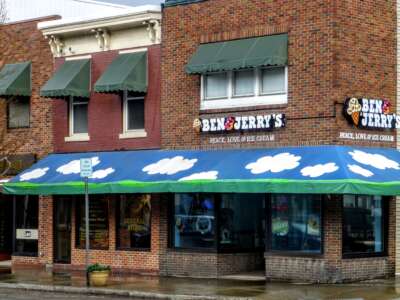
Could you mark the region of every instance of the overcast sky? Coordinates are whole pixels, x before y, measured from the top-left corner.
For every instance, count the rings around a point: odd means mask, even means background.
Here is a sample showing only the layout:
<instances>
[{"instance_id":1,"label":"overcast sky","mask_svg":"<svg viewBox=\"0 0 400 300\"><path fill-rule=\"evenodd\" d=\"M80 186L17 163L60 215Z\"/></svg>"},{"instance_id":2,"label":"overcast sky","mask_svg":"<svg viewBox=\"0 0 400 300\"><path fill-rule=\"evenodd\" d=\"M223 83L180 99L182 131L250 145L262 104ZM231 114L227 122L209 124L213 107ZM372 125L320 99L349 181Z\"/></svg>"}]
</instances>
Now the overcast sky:
<instances>
[{"instance_id":1,"label":"overcast sky","mask_svg":"<svg viewBox=\"0 0 400 300\"><path fill-rule=\"evenodd\" d=\"M159 4L165 1L163 0L97 0L99 1L115 3L120 4L136 6L140 5L151 4Z\"/></svg>"}]
</instances>

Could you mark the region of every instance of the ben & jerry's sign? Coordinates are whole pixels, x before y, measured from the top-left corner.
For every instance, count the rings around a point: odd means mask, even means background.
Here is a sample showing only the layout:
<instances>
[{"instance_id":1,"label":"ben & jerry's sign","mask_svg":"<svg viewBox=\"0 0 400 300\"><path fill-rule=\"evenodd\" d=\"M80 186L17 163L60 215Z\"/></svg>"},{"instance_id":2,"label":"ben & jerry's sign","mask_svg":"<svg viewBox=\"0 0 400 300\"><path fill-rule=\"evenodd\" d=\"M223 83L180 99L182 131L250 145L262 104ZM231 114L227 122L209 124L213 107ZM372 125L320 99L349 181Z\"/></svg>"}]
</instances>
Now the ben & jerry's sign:
<instances>
[{"instance_id":1,"label":"ben & jerry's sign","mask_svg":"<svg viewBox=\"0 0 400 300\"><path fill-rule=\"evenodd\" d=\"M214 133L227 132L243 131L258 130L272 130L276 128L282 128L286 126L286 121L285 114L270 114L268 115L242 116L217 117L215 118L203 118L195 119L193 124L193 128L198 132Z\"/></svg>"},{"instance_id":2,"label":"ben & jerry's sign","mask_svg":"<svg viewBox=\"0 0 400 300\"><path fill-rule=\"evenodd\" d=\"M391 112L391 106L390 102L386 100L361 98L361 99L354 98L350 98L346 100L343 111L346 118L349 122L357 127L361 128L380 129L395 129L400 128L400 115L395 115L397 114Z\"/></svg>"}]
</instances>

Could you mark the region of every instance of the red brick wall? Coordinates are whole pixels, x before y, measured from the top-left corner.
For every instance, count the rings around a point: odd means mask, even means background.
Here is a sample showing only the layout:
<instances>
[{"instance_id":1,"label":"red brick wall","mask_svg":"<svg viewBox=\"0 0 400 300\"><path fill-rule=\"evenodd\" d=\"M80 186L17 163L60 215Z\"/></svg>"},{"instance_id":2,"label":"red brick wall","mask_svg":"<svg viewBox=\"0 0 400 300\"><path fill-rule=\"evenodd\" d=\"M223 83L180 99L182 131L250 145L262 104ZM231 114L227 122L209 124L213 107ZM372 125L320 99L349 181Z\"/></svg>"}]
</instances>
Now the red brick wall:
<instances>
[{"instance_id":1,"label":"red brick wall","mask_svg":"<svg viewBox=\"0 0 400 300\"><path fill-rule=\"evenodd\" d=\"M200 76L186 74L184 68L200 43L220 41L281 33L288 33L289 42L288 51L289 88L288 95L288 104L276 107L250 107L234 113L235 115L283 112L287 118L287 128L275 131L275 142L239 143L232 145L221 145L228 147L272 147L286 145L329 144L339 144L350 143L338 138L340 131L349 131L370 133L382 133L382 131L356 130L345 121L342 115L342 104L348 96L389 99L395 110L396 100L396 73L395 34L396 26L395 1L371 0L359 2L355 1L265 1L259 0L247 1L209 0L198 3L164 8L163 22L162 69L163 75L161 87L162 145L168 148L215 147L209 143L210 134L198 134L192 129L193 119L200 117L223 116L228 115L228 110L216 111L200 111ZM395 143L363 142L357 144L391 147L395 147Z\"/></svg>"},{"instance_id":2,"label":"red brick wall","mask_svg":"<svg viewBox=\"0 0 400 300\"><path fill-rule=\"evenodd\" d=\"M44 157L53 150L52 139L52 105L48 100L40 97L39 94L40 89L51 76L53 68L53 59L48 42L37 28L38 22L54 19L54 17L1 25L0 32L0 47L1 51L0 60L0 68L7 64L30 61L32 62L32 95L30 99L31 108L30 123L30 128L11 129L7 129L7 108L5 99L0 99L0 154L35 154L40 158Z\"/></svg>"},{"instance_id":3,"label":"red brick wall","mask_svg":"<svg viewBox=\"0 0 400 300\"><path fill-rule=\"evenodd\" d=\"M389 213L387 249L388 256L382 257L377 257L342 259L342 202L340 196L333 196L325 199L323 216L324 220L323 226L324 238L324 252L322 255L313 257L296 257L277 254L266 253L265 260L266 277L270 280L277 280L306 281L324 283L335 283L356 281L373 278L382 278L394 275L395 259L395 230L396 232L395 221L396 217L395 210L395 199L389 199Z\"/></svg>"},{"instance_id":4,"label":"red brick wall","mask_svg":"<svg viewBox=\"0 0 400 300\"><path fill-rule=\"evenodd\" d=\"M138 273L153 274L159 274L159 269L160 233L160 204L158 195L152 195L151 230L151 249L140 251L136 250L128 251L123 251L117 250L116 223L116 210L117 196L111 196L107 196L109 205L109 250L92 250L90 253L90 263L99 263L109 265L113 268L116 273L118 270ZM75 210L77 206L75 202L75 208L72 213L72 237L71 241L72 249L72 257L71 264L73 268L83 268L85 261L85 250L76 248L76 218Z\"/></svg>"},{"instance_id":5,"label":"red brick wall","mask_svg":"<svg viewBox=\"0 0 400 300\"><path fill-rule=\"evenodd\" d=\"M396 1L373 0L361 1L277 1L256 0L250 1L209 0L197 3L167 7L163 10L162 78L161 87L162 147L170 148L261 147L276 147L293 145L346 144L385 147L396 147L396 142L350 141L339 139L339 132L350 132L372 134L387 134L395 136L395 132L356 129L349 125L342 114L344 100L349 97L364 97L390 100L396 112ZM185 74L185 66L201 43L205 43L276 34L287 33L289 38L288 53L288 105L200 111L200 76ZM330 282L394 275L394 202L391 201L389 237L389 256L382 258L355 259L343 260L341 253L341 219L340 200L335 198L327 204L324 228L325 252L321 258L312 258L266 255L266 276L271 279L293 279ZM274 131L275 142L241 143L216 145L210 144L210 137L216 135L196 133L192 127L194 119L204 117L280 113L286 113L287 121L286 128ZM184 257L184 266L197 266L210 256ZM170 270L180 271L172 265L177 261L171 261ZM243 136L256 135L261 133L243 133ZM212 256L209 261L214 264Z\"/></svg>"},{"instance_id":6,"label":"red brick wall","mask_svg":"<svg viewBox=\"0 0 400 300\"><path fill-rule=\"evenodd\" d=\"M36 265L41 266L53 263L53 201L52 197L39 197L39 202L38 221L39 225L38 229L39 233L38 248L38 257L12 256L12 262L14 266L22 265L29 266Z\"/></svg>"},{"instance_id":7,"label":"red brick wall","mask_svg":"<svg viewBox=\"0 0 400 300\"><path fill-rule=\"evenodd\" d=\"M148 75L149 81L147 94L145 98L145 129L147 133L147 137L143 138L123 139L119 139L119 134L123 133L122 126L122 103L121 99L118 95L108 94L92 93L89 102L88 122L90 141L86 142L65 142L65 137L69 136L68 107L68 101L57 99L51 100L54 104L54 113L53 117L55 148L55 152L71 152L104 151L155 148L160 148L160 46L156 45L148 48ZM107 52L92 53L92 87L104 72L113 59L118 55L118 51L107 51ZM57 59L56 65L61 65L64 59Z\"/></svg>"},{"instance_id":8,"label":"red brick wall","mask_svg":"<svg viewBox=\"0 0 400 300\"><path fill-rule=\"evenodd\" d=\"M49 17L45 18L2 25L0 29L0 69L6 64L11 64L20 62L31 61L31 65L32 95L30 99L30 128L7 129L7 107L4 99L0 99L0 155L15 154L34 154L40 159L53 151L52 117L53 113L51 102L47 99L41 98L39 94L41 88L51 76L54 66L53 59L48 42L37 28L37 24L42 21L55 19L58 17ZM52 231L52 218L51 201L44 198L39 203L39 229L40 235L39 252L43 254L38 257L12 257L13 261L16 265L20 263L27 264L44 264L52 261L47 257L52 254L51 241L52 236L47 233Z\"/></svg>"}]
</instances>

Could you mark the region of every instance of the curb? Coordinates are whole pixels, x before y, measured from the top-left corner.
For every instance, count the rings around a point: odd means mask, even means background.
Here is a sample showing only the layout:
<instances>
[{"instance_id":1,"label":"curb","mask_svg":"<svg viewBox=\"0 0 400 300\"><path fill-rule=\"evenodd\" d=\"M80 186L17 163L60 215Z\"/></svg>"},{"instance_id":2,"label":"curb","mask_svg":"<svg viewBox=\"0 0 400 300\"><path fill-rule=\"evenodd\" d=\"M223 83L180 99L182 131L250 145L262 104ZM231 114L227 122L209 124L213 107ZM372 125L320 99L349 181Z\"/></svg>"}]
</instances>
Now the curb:
<instances>
[{"instance_id":1,"label":"curb","mask_svg":"<svg viewBox=\"0 0 400 300\"><path fill-rule=\"evenodd\" d=\"M110 296L124 297L128 298L139 299L173 300L239 300L252 299L250 298L240 297L210 296L188 295L176 295L155 293L124 290L119 290L100 288L71 287L69 286L53 286L33 284L15 283L0 283L0 288L6 289L23 290L28 291L51 292L71 294L78 294Z\"/></svg>"}]
</instances>

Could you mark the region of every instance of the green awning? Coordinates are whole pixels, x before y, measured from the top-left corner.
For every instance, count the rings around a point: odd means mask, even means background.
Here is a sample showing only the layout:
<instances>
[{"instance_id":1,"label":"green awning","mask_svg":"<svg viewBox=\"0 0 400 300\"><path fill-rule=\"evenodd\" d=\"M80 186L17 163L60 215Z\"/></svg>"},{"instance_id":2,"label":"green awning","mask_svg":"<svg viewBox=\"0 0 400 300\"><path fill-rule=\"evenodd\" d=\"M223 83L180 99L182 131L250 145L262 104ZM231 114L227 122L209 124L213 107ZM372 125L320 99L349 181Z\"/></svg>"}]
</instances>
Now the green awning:
<instances>
[{"instance_id":1,"label":"green awning","mask_svg":"<svg viewBox=\"0 0 400 300\"><path fill-rule=\"evenodd\" d=\"M89 98L90 94L90 59L82 59L80 60L69 60L64 63L56 72L53 76L42 88L39 94L44 97L66 97L70 96L81 97Z\"/></svg>"},{"instance_id":2,"label":"green awning","mask_svg":"<svg viewBox=\"0 0 400 300\"><path fill-rule=\"evenodd\" d=\"M31 96L31 62L22 62L24 63L7 64L1 69L0 74L0 96Z\"/></svg>"},{"instance_id":3,"label":"green awning","mask_svg":"<svg viewBox=\"0 0 400 300\"><path fill-rule=\"evenodd\" d=\"M279 35L265 36L261 37L244 39L222 42L203 44L199 46L197 50L190 60L186 67L186 72L190 74L200 74L210 72L223 71L264 66L283 66L287 64L288 56L288 38L287 34L281 34Z\"/></svg>"},{"instance_id":4,"label":"green awning","mask_svg":"<svg viewBox=\"0 0 400 300\"><path fill-rule=\"evenodd\" d=\"M121 54L115 59L113 61L95 84L94 91L102 93L110 93L123 91L142 92L147 92L147 52L138 52L136 53L131 53Z\"/></svg>"}]
</instances>

